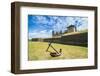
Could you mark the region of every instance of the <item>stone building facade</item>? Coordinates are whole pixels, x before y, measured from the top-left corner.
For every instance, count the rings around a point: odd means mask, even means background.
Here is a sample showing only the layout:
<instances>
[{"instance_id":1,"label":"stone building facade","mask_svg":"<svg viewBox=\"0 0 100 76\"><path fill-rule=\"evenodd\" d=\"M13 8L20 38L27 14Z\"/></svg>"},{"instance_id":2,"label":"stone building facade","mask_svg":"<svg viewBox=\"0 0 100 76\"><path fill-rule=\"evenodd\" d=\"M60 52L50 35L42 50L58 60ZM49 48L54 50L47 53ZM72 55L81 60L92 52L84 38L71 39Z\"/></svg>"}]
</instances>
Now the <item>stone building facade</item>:
<instances>
[{"instance_id":1,"label":"stone building facade","mask_svg":"<svg viewBox=\"0 0 100 76\"><path fill-rule=\"evenodd\" d=\"M76 32L77 30L75 25L71 25L67 27L67 28L63 33L62 30L59 32L52 31L52 37L56 37L61 36L66 33Z\"/></svg>"},{"instance_id":2,"label":"stone building facade","mask_svg":"<svg viewBox=\"0 0 100 76\"><path fill-rule=\"evenodd\" d=\"M72 32L76 32L77 30L75 25L71 25L67 27L67 31L68 33Z\"/></svg>"}]
</instances>

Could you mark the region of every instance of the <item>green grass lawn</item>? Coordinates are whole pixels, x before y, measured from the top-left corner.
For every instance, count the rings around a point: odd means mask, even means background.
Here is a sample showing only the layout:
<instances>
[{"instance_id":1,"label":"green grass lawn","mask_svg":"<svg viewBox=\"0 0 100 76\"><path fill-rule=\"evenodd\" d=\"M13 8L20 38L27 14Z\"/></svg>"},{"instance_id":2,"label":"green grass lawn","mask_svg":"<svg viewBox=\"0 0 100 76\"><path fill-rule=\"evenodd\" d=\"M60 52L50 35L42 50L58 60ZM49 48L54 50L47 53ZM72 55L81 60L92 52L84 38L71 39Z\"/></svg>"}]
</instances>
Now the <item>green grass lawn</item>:
<instances>
[{"instance_id":1,"label":"green grass lawn","mask_svg":"<svg viewBox=\"0 0 100 76\"><path fill-rule=\"evenodd\" d=\"M75 46L70 45L66 45L54 43L52 43L52 45L55 49L59 50L61 47L62 51L62 55L58 57L51 57L48 51L47 53L46 50L48 46L48 42L35 42L29 41L29 46L28 51L29 49L28 54L28 59L31 60L48 60L63 59L78 59L87 58L88 56L88 51L87 47ZM54 51L50 46L49 51Z\"/></svg>"}]
</instances>

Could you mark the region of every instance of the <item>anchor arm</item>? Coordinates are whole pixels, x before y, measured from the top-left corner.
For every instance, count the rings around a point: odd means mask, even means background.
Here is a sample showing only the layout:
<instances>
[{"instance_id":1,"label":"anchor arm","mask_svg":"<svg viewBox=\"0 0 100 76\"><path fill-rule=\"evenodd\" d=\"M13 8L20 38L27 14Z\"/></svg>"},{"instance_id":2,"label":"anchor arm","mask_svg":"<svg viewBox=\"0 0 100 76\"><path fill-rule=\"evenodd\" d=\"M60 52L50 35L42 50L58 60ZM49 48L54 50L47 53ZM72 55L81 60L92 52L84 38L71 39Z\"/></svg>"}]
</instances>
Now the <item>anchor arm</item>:
<instances>
[{"instance_id":1,"label":"anchor arm","mask_svg":"<svg viewBox=\"0 0 100 76\"><path fill-rule=\"evenodd\" d=\"M46 53L51 45L51 42L50 42L48 47L46 51Z\"/></svg>"},{"instance_id":2,"label":"anchor arm","mask_svg":"<svg viewBox=\"0 0 100 76\"><path fill-rule=\"evenodd\" d=\"M51 44L51 46L54 50L55 51L59 54L59 53Z\"/></svg>"}]
</instances>

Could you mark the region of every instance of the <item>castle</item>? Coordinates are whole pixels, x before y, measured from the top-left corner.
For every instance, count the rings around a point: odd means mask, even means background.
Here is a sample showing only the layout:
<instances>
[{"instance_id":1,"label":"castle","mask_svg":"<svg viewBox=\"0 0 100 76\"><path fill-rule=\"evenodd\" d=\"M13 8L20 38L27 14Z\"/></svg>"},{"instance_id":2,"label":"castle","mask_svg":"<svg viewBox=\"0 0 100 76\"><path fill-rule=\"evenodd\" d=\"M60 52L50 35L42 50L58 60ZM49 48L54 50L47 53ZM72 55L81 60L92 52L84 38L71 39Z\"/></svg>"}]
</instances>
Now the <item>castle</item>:
<instances>
[{"instance_id":1,"label":"castle","mask_svg":"<svg viewBox=\"0 0 100 76\"><path fill-rule=\"evenodd\" d=\"M54 38L55 37L62 36L62 35L67 33L76 32L77 30L75 25L71 25L67 27L67 31L66 29L63 33L62 30L59 32L52 31L52 37Z\"/></svg>"}]
</instances>

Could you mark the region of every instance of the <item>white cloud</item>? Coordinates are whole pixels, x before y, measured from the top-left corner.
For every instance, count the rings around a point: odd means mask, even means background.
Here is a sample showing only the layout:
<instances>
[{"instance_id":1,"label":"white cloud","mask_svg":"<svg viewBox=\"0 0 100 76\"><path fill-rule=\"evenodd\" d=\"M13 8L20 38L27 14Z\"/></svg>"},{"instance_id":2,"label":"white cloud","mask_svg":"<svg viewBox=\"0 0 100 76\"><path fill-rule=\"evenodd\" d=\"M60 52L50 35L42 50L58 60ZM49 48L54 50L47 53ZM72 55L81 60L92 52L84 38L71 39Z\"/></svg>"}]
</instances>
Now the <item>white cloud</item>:
<instances>
[{"instance_id":1,"label":"white cloud","mask_svg":"<svg viewBox=\"0 0 100 76\"><path fill-rule=\"evenodd\" d=\"M81 21L79 22L82 22L81 26L77 27L78 31L88 29L88 18L81 18Z\"/></svg>"},{"instance_id":2,"label":"white cloud","mask_svg":"<svg viewBox=\"0 0 100 76\"><path fill-rule=\"evenodd\" d=\"M58 17L57 22L53 27L53 29L57 32L58 30L58 33L61 29L62 31L62 32L68 29L66 28L71 25L75 25L76 26L78 31L86 29L88 29L88 18L86 17L61 17L63 18L59 18Z\"/></svg>"},{"instance_id":3,"label":"white cloud","mask_svg":"<svg viewBox=\"0 0 100 76\"><path fill-rule=\"evenodd\" d=\"M52 30L48 31L44 30L40 31L34 31L30 33L29 34L29 39L34 38L48 38L52 37Z\"/></svg>"},{"instance_id":4,"label":"white cloud","mask_svg":"<svg viewBox=\"0 0 100 76\"><path fill-rule=\"evenodd\" d=\"M61 32L59 31L65 32L63 31L67 30L67 27L70 25L75 25L76 26L78 31L82 30L87 29L88 23L88 18L86 17L73 17L69 16L71 17L56 16L48 16L49 18L48 19L44 16L36 16L37 21L35 22L39 23L36 25L42 25L40 26L42 27L38 28L32 32L29 33L29 38L47 38L52 37L52 30L54 30L56 32Z\"/></svg>"},{"instance_id":5,"label":"white cloud","mask_svg":"<svg viewBox=\"0 0 100 76\"><path fill-rule=\"evenodd\" d=\"M39 23L47 24L48 23L47 19L43 16L36 16L38 20L38 24Z\"/></svg>"}]
</instances>

